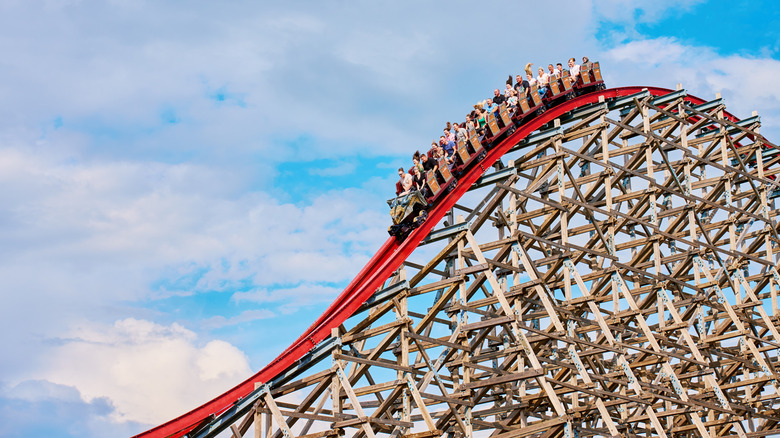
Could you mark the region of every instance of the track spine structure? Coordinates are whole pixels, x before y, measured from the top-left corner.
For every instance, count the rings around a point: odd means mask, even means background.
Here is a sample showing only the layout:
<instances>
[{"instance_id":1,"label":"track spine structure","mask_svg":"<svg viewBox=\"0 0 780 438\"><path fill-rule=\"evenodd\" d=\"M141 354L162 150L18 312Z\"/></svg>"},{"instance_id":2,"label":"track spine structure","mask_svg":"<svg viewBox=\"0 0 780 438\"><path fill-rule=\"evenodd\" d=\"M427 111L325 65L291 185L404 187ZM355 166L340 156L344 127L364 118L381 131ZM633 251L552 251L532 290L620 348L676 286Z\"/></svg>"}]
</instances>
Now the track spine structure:
<instances>
[{"instance_id":1,"label":"track spine structure","mask_svg":"<svg viewBox=\"0 0 780 438\"><path fill-rule=\"evenodd\" d=\"M758 116L740 120L727 113L722 99L706 102L679 90L627 87L598 91L561 103L522 125L489 150L483 162L461 177L456 188L433 207L426 222L401 242L389 239L349 286L303 336L259 373L211 402L138 437L209 437L223 433L238 438L254 430L255 437L385 436L419 438L427 437L724 436L756 437L780 434L778 300L778 232L774 199L780 196L778 148L760 135Z\"/></svg>"}]
</instances>

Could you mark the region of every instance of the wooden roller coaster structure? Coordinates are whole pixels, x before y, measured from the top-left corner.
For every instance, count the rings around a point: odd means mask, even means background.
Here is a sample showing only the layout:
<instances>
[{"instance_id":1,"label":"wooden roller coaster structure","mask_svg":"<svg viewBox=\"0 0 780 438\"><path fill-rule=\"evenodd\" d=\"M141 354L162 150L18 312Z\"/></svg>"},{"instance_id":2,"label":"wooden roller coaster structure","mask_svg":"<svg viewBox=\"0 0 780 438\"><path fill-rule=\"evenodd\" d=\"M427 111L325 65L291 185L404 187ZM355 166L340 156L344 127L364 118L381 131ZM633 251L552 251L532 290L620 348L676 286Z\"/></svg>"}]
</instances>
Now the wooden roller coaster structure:
<instances>
[{"instance_id":1,"label":"wooden roller coaster structure","mask_svg":"<svg viewBox=\"0 0 780 438\"><path fill-rule=\"evenodd\" d=\"M779 240L775 202L779 194L780 151L759 133L759 116L739 120L727 112L721 98L706 102L679 89L624 87L591 92L561 103L517 127L489 149L481 162L462 175L456 187L430 209L428 219L401 242L391 237L322 316L276 360L237 387L186 414L137 436L142 437L331 437L583 437L587 436L752 437L780 435L780 334L778 330Z\"/></svg>"}]
</instances>

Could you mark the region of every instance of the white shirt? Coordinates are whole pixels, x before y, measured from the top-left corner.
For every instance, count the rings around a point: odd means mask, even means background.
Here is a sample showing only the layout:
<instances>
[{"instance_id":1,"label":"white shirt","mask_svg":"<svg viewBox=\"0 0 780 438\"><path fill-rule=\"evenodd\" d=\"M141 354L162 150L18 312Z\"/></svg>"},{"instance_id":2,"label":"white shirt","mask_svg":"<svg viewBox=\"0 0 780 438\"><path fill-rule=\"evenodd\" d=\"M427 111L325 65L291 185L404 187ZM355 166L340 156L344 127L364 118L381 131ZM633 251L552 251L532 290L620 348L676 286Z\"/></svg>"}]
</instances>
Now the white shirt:
<instances>
[{"instance_id":1,"label":"white shirt","mask_svg":"<svg viewBox=\"0 0 780 438\"><path fill-rule=\"evenodd\" d=\"M574 66L570 68L570 76L574 77L575 76L579 76L580 72L580 66L576 64Z\"/></svg>"}]
</instances>

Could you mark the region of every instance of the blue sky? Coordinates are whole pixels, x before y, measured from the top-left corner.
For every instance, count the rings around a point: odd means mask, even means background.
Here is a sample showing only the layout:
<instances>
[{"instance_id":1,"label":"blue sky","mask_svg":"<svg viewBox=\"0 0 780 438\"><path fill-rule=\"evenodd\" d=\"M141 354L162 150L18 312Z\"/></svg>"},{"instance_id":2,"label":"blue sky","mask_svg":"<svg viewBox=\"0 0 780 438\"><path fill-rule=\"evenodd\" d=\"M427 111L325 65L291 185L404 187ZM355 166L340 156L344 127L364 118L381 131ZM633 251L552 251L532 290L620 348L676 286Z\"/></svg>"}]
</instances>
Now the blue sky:
<instances>
[{"instance_id":1,"label":"blue sky","mask_svg":"<svg viewBox=\"0 0 780 438\"><path fill-rule=\"evenodd\" d=\"M446 121L460 121L469 108L529 62L544 64L586 55L600 61L608 86L647 85L674 88L679 81L692 93L708 99L722 92L730 111L744 118L757 109L763 118L762 132L775 141L780 138L779 9L773 1L655 1L582 1L536 11L535 2L369 2L235 2L114 0L3 0L0 7L0 184L0 280L3 286L0 313L0 437L128 436L175 416L221 392L265 365L305 329L386 239L386 199L392 193L396 169L440 133Z\"/></svg>"}]
</instances>

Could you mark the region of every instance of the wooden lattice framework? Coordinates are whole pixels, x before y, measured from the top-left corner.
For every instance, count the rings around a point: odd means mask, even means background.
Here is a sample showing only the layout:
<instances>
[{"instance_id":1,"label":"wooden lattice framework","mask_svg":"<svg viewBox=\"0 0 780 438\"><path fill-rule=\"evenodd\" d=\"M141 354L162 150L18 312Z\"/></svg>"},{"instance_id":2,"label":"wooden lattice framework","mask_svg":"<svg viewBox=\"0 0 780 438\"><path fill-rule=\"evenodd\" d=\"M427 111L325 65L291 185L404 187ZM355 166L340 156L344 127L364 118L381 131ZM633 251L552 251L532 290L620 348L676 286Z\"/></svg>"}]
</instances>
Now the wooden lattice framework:
<instances>
[{"instance_id":1,"label":"wooden lattice framework","mask_svg":"<svg viewBox=\"0 0 780 438\"><path fill-rule=\"evenodd\" d=\"M346 436L451 437L661 436L748 437L780 435L778 298L778 232L774 199L779 192L777 150L760 137L758 116L737 122L727 121L720 98L696 107L686 102L684 89L660 98L644 94L602 103L557 119L518 145L472 188L377 294L308 357L304 374L261 386L232 410L191 435L204 437L222 430L237 438L251 432L258 438Z\"/></svg>"}]
</instances>

